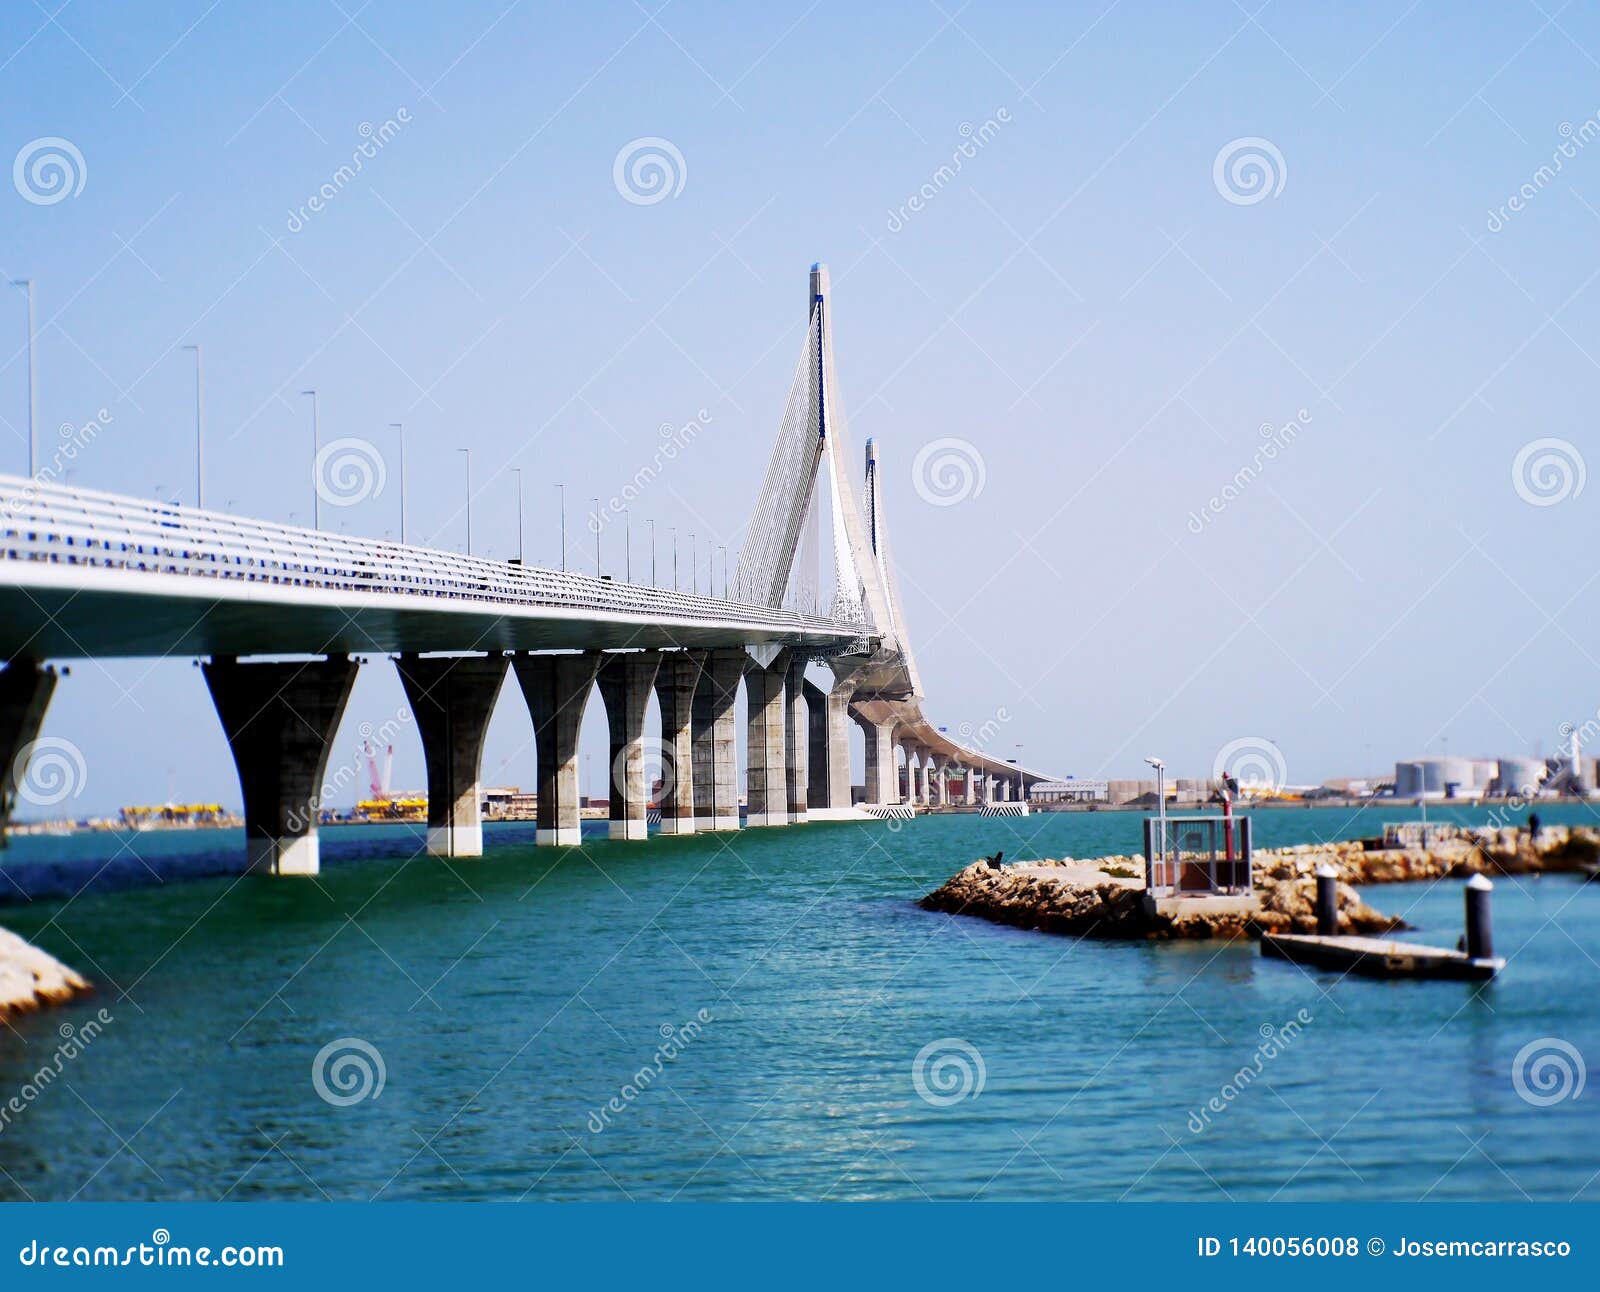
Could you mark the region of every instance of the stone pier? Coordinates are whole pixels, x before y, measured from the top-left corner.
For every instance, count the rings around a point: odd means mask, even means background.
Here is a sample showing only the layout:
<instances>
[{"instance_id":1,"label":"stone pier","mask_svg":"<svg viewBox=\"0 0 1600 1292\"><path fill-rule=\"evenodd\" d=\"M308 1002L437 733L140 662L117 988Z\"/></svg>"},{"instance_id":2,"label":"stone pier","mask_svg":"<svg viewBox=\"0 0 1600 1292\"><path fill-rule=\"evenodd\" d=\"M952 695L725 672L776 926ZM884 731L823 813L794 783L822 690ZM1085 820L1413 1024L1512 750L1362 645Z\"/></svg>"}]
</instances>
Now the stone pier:
<instances>
[{"instance_id":1,"label":"stone pier","mask_svg":"<svg viewBox=\"0 0 1600 1292\"><path fill-rule=\"evenodd\" d=\"M296 662L247 662L221 656L204 665L203 672L236 765L243 796L248 865L251 872L280 875L316 875L320 868L317 819L331 745L359 668L354 658L338 657Z\"/></svg>"},{"instance_id":2,"label":"stone pier","mask_svg":"<svg viewBox=\"0 0 1600 1292\"><path fill-rule=\"evenodd\" d=\"M396 659L396 666L422 741L427 773L428 801L427 852L446 857L474 857L483 855L480 768L487 727L507 671L507 660L500 654L449 657L408 654Z\"/></svg>"},{"instance_id":3,"label":"stone pier","mask_svg":"<svg viewBox=\"0 0 1600 1292\"><path fill-rule=\"evenodd\" d=\"M702 652L701 674L692 705L693 767L693 792L696 828L701 831L738 829L736 706L738 688L747 656L742 648L720 648Z\"/></svg>"},{"instance_id":4,"label":"stone pier","mask_svg":"<svg viewBox=\"0 0 1600 1292\"><path fill-rule=\"evenodd\" d=\"M12 660L0 673L0 770L0 847L4 846L7 829L18 794L25 782L29 761L40 732L47 707L58 680L57 672L30 658Z\"/></svg>"},{"instance_id":5,"label":"stone pier","mask_svg":"<svg viewBox=\"0 0 1600 1292\"><path fill-rule=\"evenodd\" d=\"M701 674L701 660L695 652L680 650L664 653L654 682L661 717L662 735L661 747L663 783L659 801L662 834L691 834L695 832L692 716L693 702Z\"/></svg>"},{"instance_id":6,"label":"stone pier","mask_svg":"<svg viewBox=\"0 0 1600 1292\"><path fill-rule=\"evenodd\" d=\"M766 667L757 658L745 657L744 674L747 705L747 729L746 826L753 827L787 825L789 820L784 702L789 664L788 652L781 653Z\"/></svg>"},{"instance_id":7,"label":"stone pier","mask_svg":"<svg viewBox=\"0 0 1600 1292\"><path fill-rule=\"evenodd\" d=\"M647 813L649 792L644 743L644 726L648 700L663 658L657 651L604 654L596 677L606 712L609 732L610 779L609 784L609 838L620 840L643 840L648 836Z\"/></svg>"},{"instance_id":8,"label":"stone pier","mask_svg":"<svg viewBox=\"0 0 1600 1292\"><path fill-rule=\"evenodd\" d=\"M537 764L537 844L549 846L576 846L581 842L580 775L577 747L582 718L601 659L597 651L580 654L535 654L515 658L514 669L534 724Z\"/></svg>"}]
</instances>

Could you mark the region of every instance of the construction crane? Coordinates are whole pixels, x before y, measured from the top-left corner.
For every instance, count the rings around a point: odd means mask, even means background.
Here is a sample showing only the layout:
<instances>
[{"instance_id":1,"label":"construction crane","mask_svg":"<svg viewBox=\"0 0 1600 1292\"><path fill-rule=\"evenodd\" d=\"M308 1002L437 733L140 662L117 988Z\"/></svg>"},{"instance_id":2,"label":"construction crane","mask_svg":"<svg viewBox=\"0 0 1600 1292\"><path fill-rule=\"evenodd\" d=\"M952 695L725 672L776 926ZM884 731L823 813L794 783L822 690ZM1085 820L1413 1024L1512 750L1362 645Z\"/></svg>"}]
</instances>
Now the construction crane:
<instances>
[{"instance_id":1,"label":"construction crane","mask_svg":"<svg viewBox=\"0 0 1600 1292\"><path fill-rule=\"evenodd\" d=\"M391 796L389 788L394 752L392 744L387 747L384 771L380 774L371 740L364 742L364 751L368 767L370 787L373 801L387 801Z\"/></svg>"}]
</instances>

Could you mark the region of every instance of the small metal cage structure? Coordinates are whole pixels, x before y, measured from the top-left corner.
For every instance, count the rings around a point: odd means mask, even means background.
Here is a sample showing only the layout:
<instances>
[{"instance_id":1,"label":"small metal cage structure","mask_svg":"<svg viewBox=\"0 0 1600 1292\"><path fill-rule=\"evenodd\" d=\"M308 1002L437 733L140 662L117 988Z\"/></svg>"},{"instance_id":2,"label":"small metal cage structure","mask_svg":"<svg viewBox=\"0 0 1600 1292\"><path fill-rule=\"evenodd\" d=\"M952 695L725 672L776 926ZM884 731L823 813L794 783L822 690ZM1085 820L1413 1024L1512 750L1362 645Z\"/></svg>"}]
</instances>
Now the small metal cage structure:
<instances>
[{"instance_id":1,"label":"small metal cage structure","mask_svg":"<svg viewBox=\"0 0 1600 1292\"><path fill-rule=\"evenodd\" d=\"M1252 888L1252 867L1251 822L1248 816L1228 817L1206 816L1149 817L1144 822L1145 873L1147 892L1156 897L1203 896L1217 894L1248 894Z\"/></svg>"}]
</instances>

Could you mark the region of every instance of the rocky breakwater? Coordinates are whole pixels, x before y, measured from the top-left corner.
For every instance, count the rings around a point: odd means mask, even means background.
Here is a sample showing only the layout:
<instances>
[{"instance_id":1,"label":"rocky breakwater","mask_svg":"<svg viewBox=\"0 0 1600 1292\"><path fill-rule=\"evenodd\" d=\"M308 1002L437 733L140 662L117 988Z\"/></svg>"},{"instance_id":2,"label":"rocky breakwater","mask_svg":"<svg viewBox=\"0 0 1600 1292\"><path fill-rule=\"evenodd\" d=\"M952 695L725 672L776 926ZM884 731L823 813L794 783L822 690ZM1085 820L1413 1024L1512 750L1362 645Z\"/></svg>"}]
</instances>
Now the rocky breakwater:
<instances>
[{"instance_id":1,"label":"rocky breakwater","mask_svg":"<svg viewBox=\"0 0 1600 1292\"><path fill-rule=\"evenodd\" d=\"M47 1006L65 1002L88 992L91 985L66 965L7 930L0 928L0 1020Z\"/></svg>"},{"instance_id":2,"label":"rocky breakwater","mask_svg":"<svg viewBox=\"0 0 1600 1292\"><path fill-rule=\"evenodd\" d=\"M1314 932L1316 928L1314 863L1303 876L1298 873L1267 879L1258 872L1253 901L1182 903L1191 910L1162 911L1146 899L1142 857L1116 856L1087 861L1072 860L1027 862L994 869L981 861L968 866L920 901L924 909L979 917L1010 925L1084 937L1157 940L1255 937L1264 932ZM1403 922L1368 907L1347 882L1338 885L1342 933L1384 933L1404 926Z\"/></svg>"},{"instance_id":3,"label":"rocky breakwater","mask_svg":"<svg viewBox=\"0 0 1600 1292\"><path fill-rule=\"evenodd\" d=\"M982 861L972 863L920 901L924 909L981 917L1003 924L1086 937L1117 939L1184 939L1259 937L1263 932L1315 933L1316 870L1326 863L1337 873L1340 934L1381 934L1406 927L1403 921L1363 903L1354 886L1423 881L1483 874L1575 873L1590 870L1600 858L1600 832L1581 828L1547 827L1533 840L1524 830L1464 827L1431 839L1428 848L1383 848L1381 840L1342 841L1257 851L1253 858L1254 900L1166 903L1163 910L1145 897L1143 857L1122 855L1089 860L1047 860L992 867Z\"/></svg>"}]
</instances>

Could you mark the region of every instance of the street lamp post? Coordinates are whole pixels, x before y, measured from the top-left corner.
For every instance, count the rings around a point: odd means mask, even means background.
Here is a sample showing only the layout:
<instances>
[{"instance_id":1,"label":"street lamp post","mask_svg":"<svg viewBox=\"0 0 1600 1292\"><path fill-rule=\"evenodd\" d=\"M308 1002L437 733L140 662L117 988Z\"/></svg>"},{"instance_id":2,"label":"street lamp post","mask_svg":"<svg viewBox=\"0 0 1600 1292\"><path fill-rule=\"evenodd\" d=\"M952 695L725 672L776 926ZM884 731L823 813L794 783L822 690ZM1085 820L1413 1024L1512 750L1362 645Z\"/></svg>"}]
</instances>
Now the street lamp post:
<instances>
[{"instance_id":1,"label":"street lamp post","mask_svg":"<svg viewBox=\"0 0 1600 1292\"><path fill-rule=\"evenodd\" d=\"M564 573L567 569L566 520L565 497L565 483L558 483L554 486L559 490L560 535L561 542L560 551L560 568Z\"/></svg>"},{"instance_id":2,"label":"street lamp post","mask_svg":"<svg viewBox=\"0 0 1600 1292\"><path fill-rule=\"evenodd\" d=\"M204 509L203 483L204 479L204 469L203 374L202 347L199 343L182 347L195 353L196 399L196 501L197 508Z\"/></svg>"},{"instance_id":3,"label":"street lamp post","mask_svg":"<svg viewBox=\"0 0 1600 1292\"><path fill-rule=\"evenodd\" d=\"M690 536L691 542L691 589L693 595L698 595L697 543L695 534L691 531Z\"/></svg>"},{"instance_id":4,"label":"street lamp post","mask_svg":"<svg viewBox=\"0 0 1600 1292\"><path fill-rule=\"evenodd\" d=\"M392 423L389 428L397 430L399 445L399 478L400 542L403 547L406 543L406 478L405 445L402 423Z\"/></svg>"},{"instance_id":5,"label":"street lamp post","mask_svg":"<svg viewBox=\"0 0 1600 1292\"><path fill-rule=\"evenodd\" d=\"M523 469L518 467L510 468L516 476L517 484L517 564L524 565L523 508Z\"/></svg>"},{"instance_id":6,"label":"street lamp post","mask_svg":"<svg viewBox=\"0 0 1600 1292\"><path fill-rule=\"evenodd\" d=\"M722 559L723 579L722 592L723 598L726 600L728 596L726 547L720 544L717 550L721 553Z\"/></svg>"},{"instance_id":7,"label":"street lamp post","mask_svg":"<svg viewBox=\"0 0 1600 1292\"><path fill-rule=\"evenodd\" d=\"M679 590L678 549L677 531L676 527L671 527L670 532L672 537L673 559L673 589L675 593Z\"/></svg>"},{"instance_id":8,"label":"street lamp post","mask_svg":"<svg viewBox=\"0 0 1600 1292\"><path fill-rule=\"evenodd\" d=\"M600 499L597 497L592 499L594 506L593 516L596 547L595 551L596 559L596 575L597 579L602 576L601 555L601 530L602 526L600 520Z\"/></svg>"},{"instance_id":9,"label":"street lamp post","mask_svg":"<svg viewBox=\"0 0 1600 1292\"><path fill-rule=\"evenodd\" d=\"M625 520L625 582L631 585L631 509L622 508Z\"/></svg>"},{"instance_id":10,"label":"street lamp post","mask_svg":"<svg viewBox=\"0 0 1600 1292\"><path fill-rule=\"evenodd\" d=\"M1166 868L1167 852L1167 840L1164 783L1164 763L1162 759L1152 756L1144 760L1156 770L1157 780L1159 845L1163 876L1171 883L1172 877Z\"/></svg>"},{"instance_id":11,"label":"street lamp post","mask_svg":"<svg viewBox=\"0 0 1600 1292\"><path fill-rule=\"evenodd\" d=\"M466 506L465 510L466 530L466 554L470 557L472 553L472 485L470 448L462 448L457 450L465 455L466 491Z\"/></svg>"},{"instance_id":12,"label":"street lamp post","mask_svg":"<svg viewBox=\"0 0 1600 1292\"><path fill-rule=\"evenodd\" d=\"M651 517L647 522L649 527L651 560L651 586L656 587L656 537L655 533L656 521Z\"/></svg>"},{"instance_id":13,"label":"street lamp post","mask_svg":"<svg viewBox=\"0 0 1600 1292\"><path fill-rule=\"evenodd\" d=\"M313 509L314 529L320 531L320 509L321 493L318 480L316 459L320 444L318 425L318 398L316 389L301 391L302 396L309 396L311 400L312 418L312 448L313 454L312 469L314 501Z\"/></svg>"},{"instance_id":14,"label":"street lamp post","mask_svg":"<svg viewBox=\"0 0 1600 1292\"><path fill-rule=\"evenodd\" d=\"M26 294L28 339L27 345L28 433L28 474L31 478L36 472L36 443L37 395L35 350L36 332L35 324L34 281L30 279L14 280L12 285L23 288Z\"/></svg>"}]
</instances>

